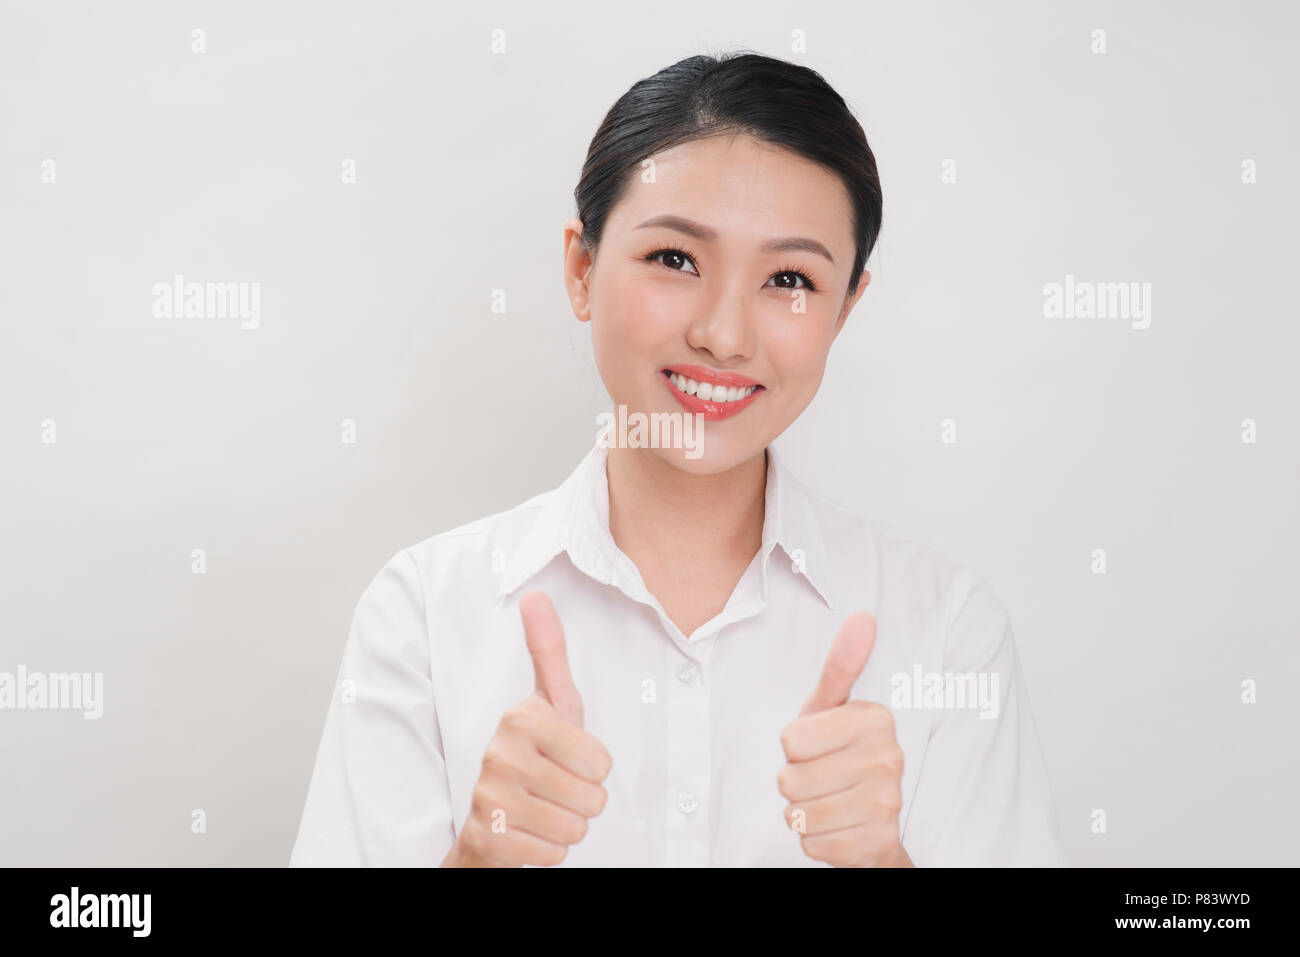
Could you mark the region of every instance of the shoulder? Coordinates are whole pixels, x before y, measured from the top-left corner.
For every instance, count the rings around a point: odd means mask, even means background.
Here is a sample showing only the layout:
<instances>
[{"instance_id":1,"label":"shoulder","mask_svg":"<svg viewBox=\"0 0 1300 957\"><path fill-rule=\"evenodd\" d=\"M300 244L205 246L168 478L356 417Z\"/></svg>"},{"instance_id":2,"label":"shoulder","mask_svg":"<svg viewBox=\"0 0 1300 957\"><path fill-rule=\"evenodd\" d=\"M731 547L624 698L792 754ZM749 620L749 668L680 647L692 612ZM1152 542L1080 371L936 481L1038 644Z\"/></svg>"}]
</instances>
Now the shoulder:
<instances>
[{"instance_id":1,"label":"shoulder","mask_svg":"<svg viewBox=\"0 0 1300 957\"><path fill-rule=\"evenodd\" d=\"M1005 608L982 571L962 558L891 524L864 515L815 491L804 488L805 497L825 542L828 558L844 567L865 570L876 577L880 594L889 596L891 601L909 601L941 610L949 627L966 617L1006 616Z\"/></svg>"},{"instance_id":2,"label":"shoulder","mask_svg":"<svg viewBox=\"0 0 1300 957\"><path fill-rule=\"evenodd\" d=\"M455 583L462 585L491 579L494 588L505 565L532 529L557 492L553 489L538 494L509 509L485 516L430 536L403 548L393 560L405 558L413 563L427 589L432 590Z\"/></svg>"},{"instance_id":3,"label":"shoulder","mask_svg":"<svg viewBox=\"0 0 1300 957\"><path fill-rule=\"evenodd\" d=\"M475 611L490 606L499 587L501 571L516 542L528 532L549 500L547 491L509 509L430 536L398 550L372 575L356 602L344 666L358 672L366 667L362 662L387 661L426 675L429 658L428 642L435 622L444 626L462 616L468 630L472 632Z\"/></svg>"}]
</instances>

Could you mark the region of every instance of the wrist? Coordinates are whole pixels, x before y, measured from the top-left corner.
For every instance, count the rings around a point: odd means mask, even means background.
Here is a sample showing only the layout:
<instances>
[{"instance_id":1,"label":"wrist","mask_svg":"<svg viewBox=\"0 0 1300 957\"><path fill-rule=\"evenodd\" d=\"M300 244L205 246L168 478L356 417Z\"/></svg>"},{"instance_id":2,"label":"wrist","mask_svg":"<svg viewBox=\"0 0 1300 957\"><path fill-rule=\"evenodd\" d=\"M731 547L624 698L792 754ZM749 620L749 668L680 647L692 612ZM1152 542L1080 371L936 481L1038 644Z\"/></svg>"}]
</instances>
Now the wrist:
<instances>
[{"instance_id":1,"label":"wrist","mask_svg":"<svg viewBox=\"0 0 1300 957\"><path fill-rule=\"evenodd\" d=\"M470 867L474 866L471 855L467 851L462 844L461 840L458 838L453 844L440 866L449 868L452 867Z\"/></svg>"},{"instance_id":2,"label":"wrist","mask_svg":"<svg viewBox=\"0 0 1300 957\"><path fill-rule=\"evenodd\" d=\"M882 866L893 867L915 867L914 863L909 856L900 841L882 864Z\"/></svg>"}]
</instances>

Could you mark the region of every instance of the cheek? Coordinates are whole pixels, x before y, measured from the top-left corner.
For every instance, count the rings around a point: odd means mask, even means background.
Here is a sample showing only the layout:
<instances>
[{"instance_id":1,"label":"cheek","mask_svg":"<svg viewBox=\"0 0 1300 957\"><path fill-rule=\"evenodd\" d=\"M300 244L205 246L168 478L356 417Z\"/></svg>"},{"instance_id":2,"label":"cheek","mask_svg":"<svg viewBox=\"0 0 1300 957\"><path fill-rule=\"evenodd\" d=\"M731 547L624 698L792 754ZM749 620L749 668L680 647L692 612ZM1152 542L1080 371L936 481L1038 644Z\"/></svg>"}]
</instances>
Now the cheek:
<instances>
[{"instance_id":1,"label":"cheek","mask_svg":"<svg viewBox=\"0 0 1300 957\"><path fill-rule=\"evenodd\" d=\"M810 399L819 386L824 371L831 338L828 332L823 332L823 326L829 329L831 320L810 314L802 317L800 323L784 321L773 333L768 344L768 352L779 382L792 398Z\"/></svg>"},{"instance_id":2,"label":"cheek","mask_svg":"<svg viewBox=\"0 0 1300 957\"><path fill-rule=\"evenodd\" d=\"M690 302L683 289L648 277L622 277L602 300L608 318L619 334L630 341L657 342L681 332Z\"/></svg>"},{"instance_id":3,"label":"cheek","mask_svg":"<svg viewBox=\"0 0 1300 957\"><path fill-rule=\"evenodd\" d=\"M592 301L592 334L595 351L607 360L631 364L662 351L664 345L680 340L683 333L683 319L687 314L681 296L661 283L624 276L611 276L596 292Z\"/></svg>"},{"instance_id":4,"label":"cheek","mask_svg":"<svg viewBox=\"0 0 1300 957\"><path fill-rule=\"evenodd\" d=\"M643 390L653 387L646 378L647 364L668 353L683 336L682 322L686 312L680 297L663 284L626 275L607 274L593 292L591 333L593 349L599 372L608 392L617 401L639 403L645 400Z\"/></svg>"}]
</instances>

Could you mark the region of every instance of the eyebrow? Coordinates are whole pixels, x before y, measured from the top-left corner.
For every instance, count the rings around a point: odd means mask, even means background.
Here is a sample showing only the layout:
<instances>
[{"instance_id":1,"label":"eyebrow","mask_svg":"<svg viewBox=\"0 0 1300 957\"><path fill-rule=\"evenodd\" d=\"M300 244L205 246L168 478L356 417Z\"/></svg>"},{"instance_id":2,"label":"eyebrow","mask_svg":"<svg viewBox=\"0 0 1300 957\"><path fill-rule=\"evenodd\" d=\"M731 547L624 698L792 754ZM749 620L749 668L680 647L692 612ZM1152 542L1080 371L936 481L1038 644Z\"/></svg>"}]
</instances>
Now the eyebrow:
<instances>
[{"instance_id":1,"label":"eyebrow","mask_svg":"<svg viewBox=\"0 0 1300 957\"><path fill-rule=\"evenodd\" d=\"M635 229L661 227L676 230L702 241L715 241L718 233L711 228L679 216L666 214L653 217L639 224ZM807 237L784 237L766 240L760 247L760 251L766 253L796 250L811 252L822 256L834 265L834 259L830 252L821 242Z\"/></svg>"}]
</instances>

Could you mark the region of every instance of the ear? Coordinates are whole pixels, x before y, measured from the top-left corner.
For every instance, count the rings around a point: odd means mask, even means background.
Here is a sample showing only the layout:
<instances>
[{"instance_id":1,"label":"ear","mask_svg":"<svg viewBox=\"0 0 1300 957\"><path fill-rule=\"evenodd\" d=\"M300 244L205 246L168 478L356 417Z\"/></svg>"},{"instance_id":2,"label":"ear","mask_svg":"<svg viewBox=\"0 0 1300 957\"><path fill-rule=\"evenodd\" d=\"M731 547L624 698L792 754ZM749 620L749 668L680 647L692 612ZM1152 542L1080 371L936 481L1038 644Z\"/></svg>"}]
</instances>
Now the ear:
<instances>
[{"instance_id":1,"label":"ear","mask_svg":"<svg viewBox=\"0 0 1300 957\"><path fill-rule=\"evenodd\" d=\"M843 327L848 316L854 306L864 293L872 278L870 272L864 268L857 290L851 295L846 295L845 301L837 318L833 334L832 341L836 338Z\"/></svg>"},{"instance_id":2,"label":"ear","mask_svg":"<svg viewBox=\"0 0 1300 957\"><path fill-rule=\"evenodd\" d=\"M590 302L588 278L593 262L592 257L582 241L583 223L578 218L571 218L564 224L564 248L563 269L565 285L575 317L584 322L590 320Z\"/></svg>"}]
</instances>

